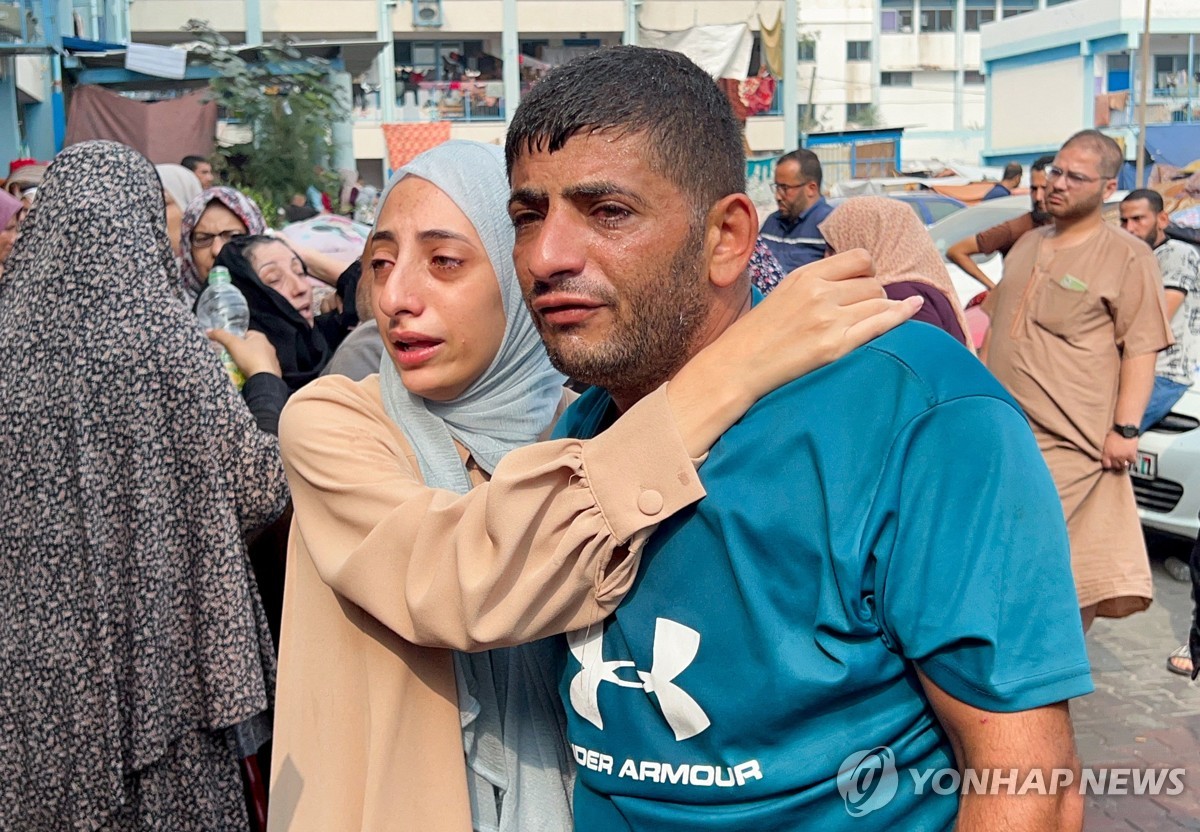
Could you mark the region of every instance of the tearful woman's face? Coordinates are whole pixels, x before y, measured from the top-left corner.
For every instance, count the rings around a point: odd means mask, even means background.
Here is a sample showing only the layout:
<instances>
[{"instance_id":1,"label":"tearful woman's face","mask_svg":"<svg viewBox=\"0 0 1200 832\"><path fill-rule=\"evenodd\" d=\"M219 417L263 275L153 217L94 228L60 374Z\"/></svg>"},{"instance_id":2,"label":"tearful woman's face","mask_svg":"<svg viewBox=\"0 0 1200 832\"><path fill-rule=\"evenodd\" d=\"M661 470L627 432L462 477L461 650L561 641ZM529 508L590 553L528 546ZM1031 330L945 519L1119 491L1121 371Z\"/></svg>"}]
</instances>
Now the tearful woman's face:
<instances>
[{"instance_id":1,"label":"tearful woman's face","mask_svg":"<svg viewBox=\"0 0 1200 832\"><path fill-rule=\"evenodd\" d=\"M468 389L491 365L501 346L507 323L496 272L478 232L463 211L438 186L416 176L407 176L394 187L379 215L376 230L368 244L363 280L370 281L375 317L386 348L407 390L432 401L452 401Z\"/></svg>"}]
</instances>

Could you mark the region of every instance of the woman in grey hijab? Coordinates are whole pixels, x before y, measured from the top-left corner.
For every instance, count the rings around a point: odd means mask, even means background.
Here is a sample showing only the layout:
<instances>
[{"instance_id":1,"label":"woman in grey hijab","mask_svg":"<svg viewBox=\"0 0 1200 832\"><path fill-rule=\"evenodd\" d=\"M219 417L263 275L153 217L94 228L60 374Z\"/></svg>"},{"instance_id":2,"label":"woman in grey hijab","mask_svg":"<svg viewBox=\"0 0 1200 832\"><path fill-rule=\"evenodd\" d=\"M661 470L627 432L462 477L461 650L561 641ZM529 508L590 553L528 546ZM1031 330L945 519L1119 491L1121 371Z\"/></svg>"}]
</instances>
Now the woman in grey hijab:
<instances>
[{"instance_id":1,"label":"woman in grey hijab","mask_svg":"<svg viewBox=\"0 0 1200 832\"><path fill-rule=\"evenodd\" d=\"M190 202L202 192L203 188L200 181L192 171L182 165L172 164L162 164L154 166L164 187L168 231L176 258L181 255L181 239L183 214Z\"/></svg>"},{"instance_id":2,"label":"woman in grey hijab","mask_svg":"<svg viewBox=\"0 0 1200 832\"><path fill-rule=\"evenodd\" d=\"M271 831L420 829L424 832L563 832L571 828L571 759L558 689L562 645L537 639L600 623L631 587L644 542L658 522L703 497L694 462L761 394L836 357L811 347L834 329L813 322L833 310L809 284L787 281L665 386L640 401L598 439L542 441L571 395L564 393L523 302L511 255L515 231L507 215L508 185L500 148L456 140L420 155L391 181L364 258L375 317L386 344L379 375L356 382L337 376L322 377L295 394L284 413L280 436L295 506L285 593L273 762ZM876 310L886 307L889 327L910 314L881 300L882 288L873 283ZM640 490L653 488L662 501L653 511L638 509ZM730 389L744 406L720 407ZM838 354L857 345L837 337ZM840 317L839 333L854 320Z\"/></svg>"}]
</instances>

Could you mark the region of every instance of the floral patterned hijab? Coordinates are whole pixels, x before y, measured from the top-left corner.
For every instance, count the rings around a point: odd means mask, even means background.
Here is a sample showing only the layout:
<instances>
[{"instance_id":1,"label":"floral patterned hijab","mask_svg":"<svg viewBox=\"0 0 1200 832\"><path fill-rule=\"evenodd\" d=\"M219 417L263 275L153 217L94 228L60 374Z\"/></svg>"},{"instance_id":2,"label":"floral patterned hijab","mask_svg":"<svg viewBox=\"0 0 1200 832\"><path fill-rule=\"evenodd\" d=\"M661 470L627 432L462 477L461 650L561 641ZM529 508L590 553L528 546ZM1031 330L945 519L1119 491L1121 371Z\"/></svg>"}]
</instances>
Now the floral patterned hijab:
<instances>
[{"instance_id":1,"label":"floral patterned hijab","mask_svg":"<svg viewBox=\"0 0 1200 832\"><path fill-rule=\"evenodd\" d=\"M0 632L0 778L7 798L0 804L0 829L167 828L181 832L245 827L245 808L224 731L266 711L274 668L269 631L242 538L282 512L288 493L276 438L259 430L190 312L180 303L162 187L151 163L127 146L93 140L71 146L54 160L8 261L0 296L0 576L4 614Z\"/></svg>"},{"instance_id":2,"label":"floral patterned hijab","mask_svg":"<svg viewBox=\"0 0 1200 832\"><path fill-rule=\"evenodd\" d=\"M181 243L180 282L186 298L194 302L205 287L207 275L200 275L192 255L192 235L203 213L213 201L219 202L235 214L246 226L248 235L260 235L265 233L267 226L260 210L254 201L244 194L232 188L221 186L205 190L188 204L182 218L181 231Z\"/></svg>"}]
</instances>

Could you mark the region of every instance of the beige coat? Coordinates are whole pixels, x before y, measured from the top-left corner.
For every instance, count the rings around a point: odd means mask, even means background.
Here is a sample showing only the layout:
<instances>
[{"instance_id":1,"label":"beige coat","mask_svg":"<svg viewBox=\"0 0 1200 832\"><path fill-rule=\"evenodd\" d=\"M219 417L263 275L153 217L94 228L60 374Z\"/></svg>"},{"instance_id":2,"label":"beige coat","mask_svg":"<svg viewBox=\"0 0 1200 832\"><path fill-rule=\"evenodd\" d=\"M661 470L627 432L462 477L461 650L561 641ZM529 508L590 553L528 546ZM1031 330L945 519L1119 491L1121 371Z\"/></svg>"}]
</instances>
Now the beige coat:
<instances>
[{"instance_id":1,"label":"beige coat","mask_svg":"<svg viewBox=\"0 0 1200 832\"><path fill-rule=\"evenodd\" d=\"M1151 573L1129 474L1103 469L1101 461L1105 439L1114 421L1122 359L1158 351L1172 343L1171 331L1165 316L1161 278L1155 256L1143 242L1120 230L1104 225L1081 244L1055 252L1045 242L1054 229L1041 227L1022 236L1005 259L1003 280L983 305L992 319L987 365L1024 409L1057 486L1067 522L1073 570L1080 607L1096 606L1099 617L1121 617L1147 608L1152 597Z\"/></svg>"},{"instance_id":2,"label":"beige coat","mask_svg":"<svg viewBox=\"0 0 1200 832\"><path fill-rule=\"evenodd\" d=\"M656 524L705 494L672 419L663 388L642 401L605 434L588 442L561 439L520 449L506 456L487 485L480 470L467 461L477 487L465 496L424 487L413 452L382 406L377 375L357 383L341 377L324 377L295 394L283 413L279 437L296 507L289 549L280 651L269 827L272 832L338 832L390 830L469 832L471 825L451 649L478 650L521 643L597 623L613 611L632 584L643 544Z\"/></svg>"}]
</instances>

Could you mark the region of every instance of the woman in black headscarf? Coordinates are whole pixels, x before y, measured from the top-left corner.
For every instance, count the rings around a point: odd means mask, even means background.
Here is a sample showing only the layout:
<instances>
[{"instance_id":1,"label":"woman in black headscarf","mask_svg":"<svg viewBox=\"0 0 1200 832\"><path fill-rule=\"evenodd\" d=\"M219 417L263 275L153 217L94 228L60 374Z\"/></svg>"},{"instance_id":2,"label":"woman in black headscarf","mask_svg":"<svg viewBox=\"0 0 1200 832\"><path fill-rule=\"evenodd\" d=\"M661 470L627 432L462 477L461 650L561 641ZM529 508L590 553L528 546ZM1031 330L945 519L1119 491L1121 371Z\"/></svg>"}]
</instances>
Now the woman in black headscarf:
<instances>
[{"instance_id":1,"label":"woman in black headscarf","mask_svg":"<svg viewBox=\"0 0 1200 832\"><path fill-rule=\"evenodd\" d=\"M307 265L282 238L257 235L237 237L222 249L215 262L229 269L233 283L246 298L250 311L250 328L264 333L276 349L286 385L292 393L319 376L346 335L358 322L353 300L359 272L355 265L346 271L338 281L337 294L344 299L344 312L316 313Z\"/></svg>"},{"instance_id":2,"label":"woman in black headscarf","mask_svg":"<svg viewBox=\"0 0 1200 832\"><path fill-rule=\"evenodd\" d=\"M152 165L133 150L107 141L70 146L53 163L0 283L0 471L0 714L0 830L244 830L248 822L238 767L252 723L267 711L274 672L271 642L242 538L281 513L289 497L276 438L257 423L177 293L177 271L167 231L163 190ZM246 381L251 390L270 376L261 372Z\"/></svg>"}]
</instances>

